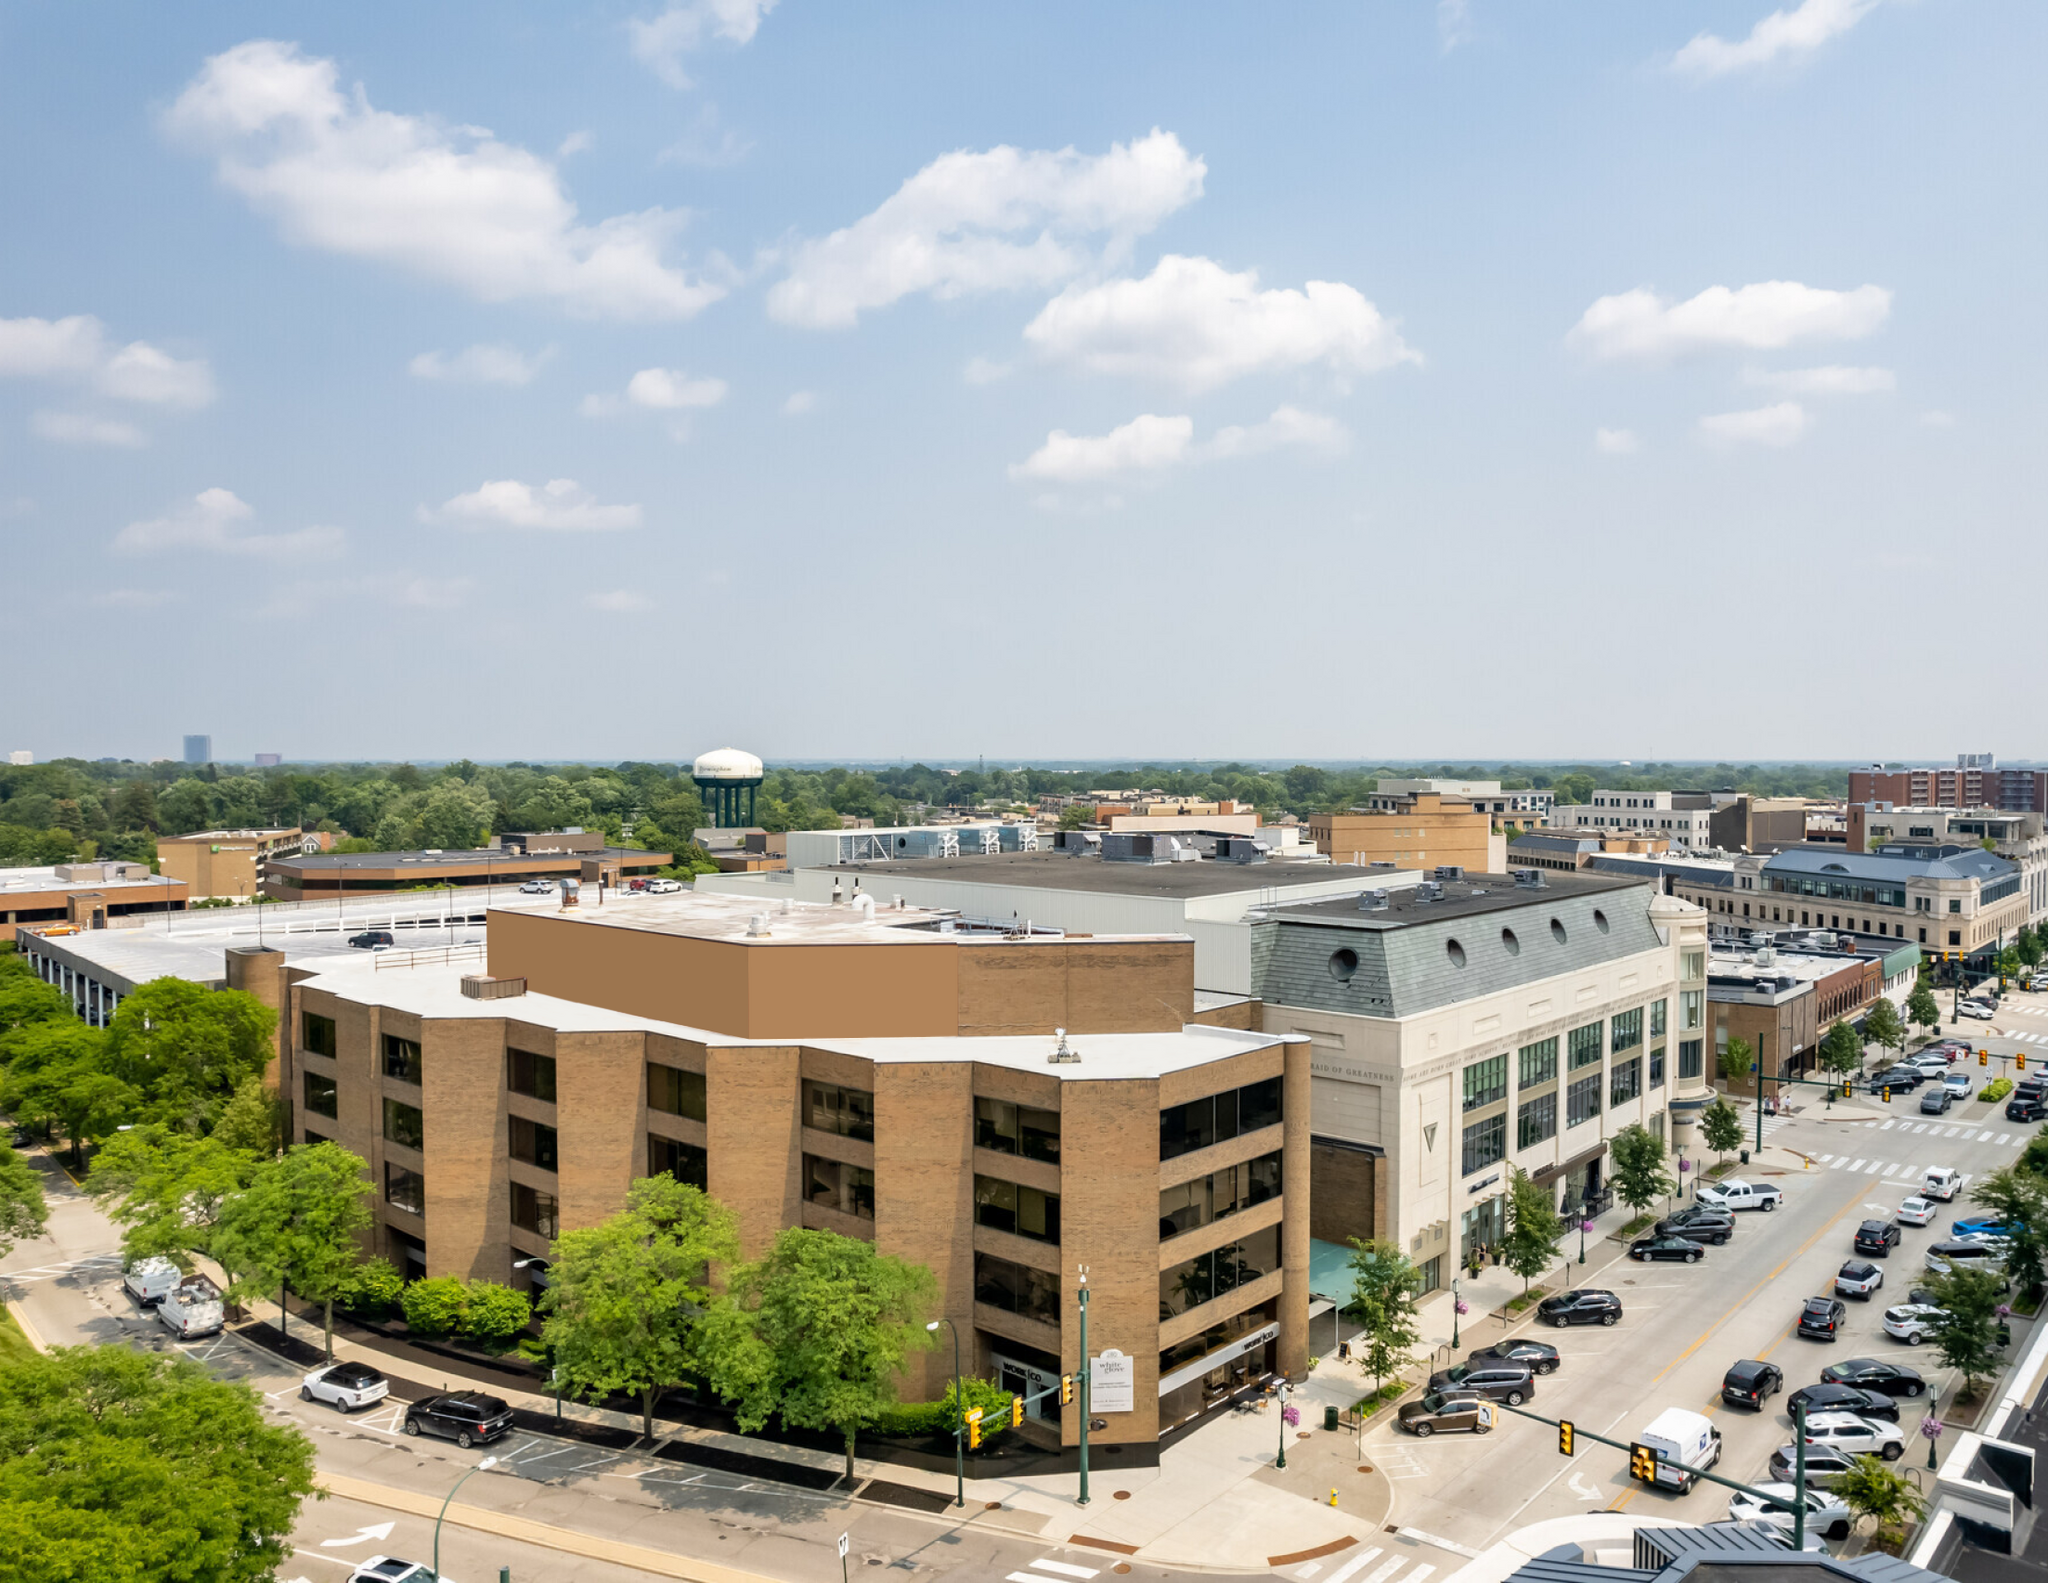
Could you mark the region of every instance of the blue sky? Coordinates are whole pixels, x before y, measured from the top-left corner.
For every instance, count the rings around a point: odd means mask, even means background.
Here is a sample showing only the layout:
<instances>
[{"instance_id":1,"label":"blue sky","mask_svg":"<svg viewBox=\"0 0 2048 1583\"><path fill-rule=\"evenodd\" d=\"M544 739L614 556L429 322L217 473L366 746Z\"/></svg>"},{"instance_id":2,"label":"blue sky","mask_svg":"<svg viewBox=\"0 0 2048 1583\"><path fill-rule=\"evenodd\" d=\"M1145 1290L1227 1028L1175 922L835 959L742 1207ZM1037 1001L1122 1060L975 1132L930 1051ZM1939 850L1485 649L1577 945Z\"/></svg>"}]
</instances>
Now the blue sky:
<instances>
[{"instance_id":1,"label":"blue sky","mask_svg":"<svg viewBox=\"0 0 2048 1583\"><path fill-rule=\"evenodd\" d=\"M2026 703L2045 648L2024 589L2041 581L2043 8L1983 0L1704 0L1678 4L916 7L698 0L676 6L12 7L0 15L0 118L9 245L0 249L0 522L9 564L7 742L45 755L173 755L183 731L211 731L220 756L681 757L730 739L770 756L1817 757L2040 753Z\"/></svg>"}]
</instances>

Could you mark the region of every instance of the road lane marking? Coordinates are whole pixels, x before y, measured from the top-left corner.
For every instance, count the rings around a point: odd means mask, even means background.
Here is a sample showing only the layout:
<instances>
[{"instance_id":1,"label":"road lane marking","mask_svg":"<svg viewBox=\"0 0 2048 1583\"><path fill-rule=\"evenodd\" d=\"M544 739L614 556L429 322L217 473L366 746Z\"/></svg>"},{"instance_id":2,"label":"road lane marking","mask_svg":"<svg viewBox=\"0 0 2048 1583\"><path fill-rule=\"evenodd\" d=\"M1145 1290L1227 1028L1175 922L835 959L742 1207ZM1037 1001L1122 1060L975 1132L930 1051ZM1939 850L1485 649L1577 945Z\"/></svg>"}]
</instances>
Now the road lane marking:
<instances>
[{"instance_id":1,"label":"road lane marking","mask_svg":"<svg viewBox=\"0 0 2048 1583\"><path fill-rule=\"evenodd\" d=\"M1859 1158L1848 1168L1852 1171L1862 1171L1866 1163L1865 1159Z\"/></svg>"},{"instance_id":2,"label":"road lane marking","mask_svg":"<svg viewBox=\"0 0 2048 1583\"><path fill-rule=\"evenodd\" d=\"M1399 1535L1471 1559L1476 1559L1479 1552L1463 1545L1413 1528L1404 1527L1398 1530ZM1410 1578L1416 1574L1410 1573Z\"/></svg>"},{"instance_id":3,"label":"road lane marking","mask_svg":"<svg viewBox=\"0 0 2048 1583\"><path fill-rule=\"evenodd\" d=\"M1436 1569L1432 1564L1424 1564L1413 1568L1406 1574L1403 1583L1423 1583Z\"/></svg>"},{"instance_id":4,"label":"road lane marking","mask_svg":"<svg viewBox=\"0 0 2048 1583\"><path fill-rule=\"evenodd\" d=\"M1889 1130L1896 1125L1896 1118L1883 1120L1879 1130Z\"/></svg>"},{"instance_id":5,"label":"road lane marking","mask_svg":"<svg viewBox=\"0 0 2048 1583\"><path fill-rule=\"evenodd\" d=\"M1099 1575L1100 1570L1042 1558L1033 1561L1029 1564L1039 1569L1064 1576L1082 1579L1094 1578ZM1329 1583L1336 1583L1335 1577Z\"/></svg>"},{"instance_id":6,"label":"road lane marking","mask_svg":"<svg viewBox=\"0 0 2048 1583\"><path fill-rule=\"evenodd\" d=\"M1374 1546L1348 1562L1328 1579L1326 1583L1346 1583L1352 1576L1384 1553L1382 1547Z\"/></svg>"},{"instance_id":7,"label":"road lane marking","mask_svg":"<svg viewBox=\"0 0 2048 1583\"><path fill-rule=\"evenodd\" d=\"M1363 1583L1384 1583L1405 1564L1407 1557L1397 1556L1385 1562L1368 1575ZM1407 1530L1402 1530L1404 1536Z\"/></svg>"}]
</instances>

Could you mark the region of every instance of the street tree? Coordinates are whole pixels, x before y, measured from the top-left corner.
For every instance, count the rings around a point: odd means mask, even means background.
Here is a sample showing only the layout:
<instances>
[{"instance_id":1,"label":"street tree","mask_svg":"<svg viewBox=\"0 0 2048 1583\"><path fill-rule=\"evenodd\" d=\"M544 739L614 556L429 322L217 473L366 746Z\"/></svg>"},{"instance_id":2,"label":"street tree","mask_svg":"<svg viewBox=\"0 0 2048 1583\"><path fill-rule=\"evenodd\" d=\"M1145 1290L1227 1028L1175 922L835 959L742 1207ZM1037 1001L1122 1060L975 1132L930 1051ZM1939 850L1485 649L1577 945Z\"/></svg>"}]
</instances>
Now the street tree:
<instances>
[{"instance_id":1,"label":"street tree","mask_svg":"<svg viewBox=\"0 0 2048 1583\"><path fill-rule=\"evenodd\" d=\"M1864 1037L1887 1050L1903 1050L1907 1035L1907 1028L1890 999L1881 995L1865 1014Z\"/></svg>"},{"instance_id":2,"label":"street tree","mask_svg":"<svg viewBox=\"0 0 2048 1583\"><path fill-rule=\"evenodd\" d=\"M1718 1098L1700 1113L1700 1129L1704 1142L1724 1160L1728 1152L1741 1146L1743 1134L1739 1113L1723 1098Z\"/></svg>"},{"instance_id":3,"label":"street tree","mask_svg":"<svg viewBox=\"0 0 2048 1583\"><path fill-rule=\"evenodd\" d=\"M302 1433L266 1419L262 1401L247 1385L215 1379L193 1361L112 1346L57 1348L0 1367L0 1571L48 1583L150 1583L165 1578L213 1579L228 1583L267 1583L291 1556L290 1539L304 1499L313 1492L313 1449Z\"/></svg>"},{"instance_id":4,"label":"street tree","mask_svg":"<svg viewBox=\"0 0 2048 1583\"><path fill-rule=\"evenodd\" d=\"M41 1236L46 1228L48 1215L40 1178L30 1163L6 1143L0 1140L0 1257L10 1253L18 1240Z\"/></svg>"},{"instance_id":5,"label":"street tree","mask_svg":"<svg viewBox=\"0 0 2048 1583\"><path fill-rule=\"evenodd\" d=\"M1666 1147L1663 1140L1638 1124L1631 1124L1614 1135L1610 1141L1610 1179L1617 1198L1638 1214L1675 1191L1675 1185L1665 1169Z\"/></svg>"},{"instance_id":6,"label":"street tree","mask_svg":"<svg viewBox=\"0 0 2048 1583\"><path fill-rule=\"evenodd\" d=\"M284 1144L285 1121L283 1104L259 1074L243 1079L222 1112L212 1136L226 1147L264 1157L275 1156Z\"/></svg>"},{"instance_id":7,"label":"street tree","mask_svg":"<svg viewBox=\"0 0 2048 1583\"><path fill-rule=\"evenodd\" d=\"M1997 958L1997 969L2001 976L2007 979L2016 978L2024 964L2021 956L2014 945L2007 945Z\"/></svg>"},{"instance_id":8,"label":"street tree","mask_svg":"<svg viewBox=\"0 0 2048 1583\"><path fill-rule=\"evenodd\" d=\"M1999 1362L1997 1313L2003 1280L1999 1273L1956 1266L1944 1275L1928 1275L1926 1284L1941 1312L1928 1320L1943 1363L1963 1374L1965 1396L1975 1396L1976 1381L1994 1374Z\"/></svg>"},{"instance_id":9,"label":"street tree","mask_svg":"<svg viewBox=\"0 0 2048 1583\"><path fill-rule=\"evenodd\" d=\"M699 1333L700 1358L715 1389L735 1406L742 1431L753 1432L775 1413L790 1427L837 1431L844 1439L847 1480L851 1485L856 1438L895 1398L895 1382L910 1353L934 1344L924 1324L938 1292L929 1269L877 1251L872 1243L823 1230L785 1228L762 1259L732 1271L728 1301L711 1312Z\"/></svg>"},{"instance_id":10,"label":"street tree","mask_svg":"<svg viewBox=\"0 0 2048 1583\"><path fill-rule=\"evenodd\" d=\"M564 1232L552 1246L548 1288L539 1305L545 1319L543 1335L566 1390L581 1396L628 1392L641 1399L644 1434L652 1440L654 1408L662 1392L691 1373L694 1334L713 1298L710 1269L737 1260L740 1244L731 1211L700 1189L663 1174L632 1181L624 1209L597 1226Z\"/></svg>"},{"instance_id":11,"label":"street tree","mask_svg":"<svg viewBox=\"0 0 2048 1583\"><path fill-rule=\"evenodd\" d=\"M2043 958L2043 947L2039 936L2030 925L2022 925L2014 943L2014 947L2022 963L2029 968L2038 966ZM4 1025L4 1020L0 1020L0 1025Z\"/></svg>"},{"instance_id":12,"label":"street tree","mask_svg":"<svg viewBox=\"0 0 2048 1583\"><path fill-rule=\"evenodd\" d=\"M1928 1504L1913 1479L1884 1462L1878 1455L1868 1454L1857 1457L1851 1467L1831 1480L1831 1489L1857 1518L1870 1517L1880 1534L1895 1535L1907 1521L1924 1515Z\"/></svg>"},{"instance_id":13,"label":"street tree","mask_svg":"<svg viewBox=\"0 0 2048 1583\"><path fill-rule=\"evenodd\" d=\"M1908 1022L1933 1032L1938 1030L1941 1022L1941 1011L1924 977L1916 986L1907 999L1905 1009Z\"/></svg>"},{"instance_id":14,"label":"street tree","mask_svg":"<svg viewBox=\"0 0 2048 1583\"><path fill-rule=\"evenodd\" d=\"M1718 1061L1720 1075L1725 1083L1733 1083L1748 1079L1754 1052L1753 1047L1748 1040L1738 1035L1730 1038L1725 1049L1719 1052Z\"/></svg>"},{"instance_id":15,"label":"street tree","mask_svg":"<svg viewBox=\"0 0 2048 1583\"><path fill-rule=\"evenodd\" d=\"M11 1069L5 1092L8 1101L21 1119L40 1119L56 1123L70 1141L73 1166L84 1165L84 1145L109 1134L136 1114L143 1098L136 1089L85 1060L70 1060L43 1067L18 1078Z\"/></svg>"},{"instance_id":16,"label":"street tree","mask_svg":"<svg viewBox=\"0 0 2048 1583\"><path fill-rule=\"evenodd\" d=\"M296 1145L279 1157L260 1162L246 1191L229 1199L223 1207L213 1240L246 1274L237 1297L289 1286L322 1305L325 1351L331 1361L333 1301L347 1290L360 1257L357 1236L371 1225L370 1186L362 1159L335 1143Z\"/></svg>"},{"instance_id":17,"label":"street tree","mask_svg":"<svg viewBox=\"0 0 2048 1583\"><path fill-rule=\"evenodd\" d=\"M1843 1020L1838 1018L1829 1028L1821 1043L1820 1056L1824 1069L1839 1077L1860 1072L1863 1064L1863 1045L1855 1031Z\"/></svg>"},{"instance_id":18,"label":"street tree","mask_svg":"<svg viewBox=\"0 0 2048 1583\"><path fill-rule=\"evenodd\" d=\"M210 989L187 980L165 977L145 983L120 1002L107 1036L108 1071L139 1089L156 1117L193 1130L210 1130L231 1095L246 1078L262 1073L273 1056L277 1013L244 991Z\"/></svg>"},{"instance_id":19,"label":"street tree","mask_svg":"<svg viewBox=\"0 0 2048 1583\"><path fill-rule=\"evenodd\" d=\"M1384 1240L1353 1240L1350 1266L1353 1277L1352 1306L1360 1316L1363 1337L1362 1366L1374 1378L1376 1392L1384 1388L1385 1380L1407 1365L1420 1336L1417 1301L1422 1289L1422 1272L1396 1243Z\"/></svg>"},{"instance_id":20,"label":"street tree","mask_svg":"<svg viewBox=\"0 0 2048 1583\"><path fill-rule=\"evenodd\" d=\"M1508 1199L1508 1229L1504 1240L1503 1262L1525 1281L1525 1295L1533 1279L1547 1269L1556 1255L1556 1245L1565 1228L1556 1211L1550 1191L1532 1181L1525 1170L1511 1166Z\"/></svg>"},{"instance_id":21,"label":"street tree","mask_svg":"<svg viewBox=\"0 0 2048 1583\"><path fill-rule=\"evenodd\" d=\"M257 1155L225 1146L217 1135L201 1138L154 1122L112 1135L96 1154L85 1187L111 1219L123 1227L122 1244L126 1258L204 1254L216 1257L214 1233L226 1203L249 1186L259 1164Z\"/></svg>"},{"instance_id":22,"label":"street tree","mask_svg":"<svg viewBox=\"0 0 2048 1583\"><path fill-rule=\"evenodd\" d=\"M2008 1240L2005 1271L2023 1295L2032 1295L2043 1281L2044 1242L2048 1242L2048 1183L2030 1171L2015 1165L1996 1169L1978 1180L1970 1189L1969 1199L1995 1214L2004 1225L2003 1233Z\"/></svg>"}]
</instances>

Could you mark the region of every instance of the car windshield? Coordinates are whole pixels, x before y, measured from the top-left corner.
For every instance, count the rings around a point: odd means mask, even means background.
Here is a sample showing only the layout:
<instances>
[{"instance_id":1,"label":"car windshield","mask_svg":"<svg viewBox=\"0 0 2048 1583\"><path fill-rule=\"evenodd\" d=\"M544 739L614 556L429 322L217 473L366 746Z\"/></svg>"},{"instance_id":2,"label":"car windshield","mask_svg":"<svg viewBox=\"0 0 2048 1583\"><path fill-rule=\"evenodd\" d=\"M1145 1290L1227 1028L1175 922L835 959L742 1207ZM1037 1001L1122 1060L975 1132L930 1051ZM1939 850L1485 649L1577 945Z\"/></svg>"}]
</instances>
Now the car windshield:
<instances>
[{"instance_id":1,"label":"car windshield","mask_svg":"<svg viewBox=\"0 0 2048 1583\"><path fill-rule=\"evenodd\" d=\"M1443 1371L1443 1377L1447 1380L1454 1383L1464 1380L1471 1371L1471 1365L1460 1364Z\"/></svg>"},{"instance_id":2,"label":"car windshield","mask_svg":"<svg viewBox=\"0 0 2048 1583\"><path fill-rule=\"evenodd\" d=\"M1442 1413L1452 1402L1452 1398L1443 1393L1433 1393L1424 1397L1421 1402L1423 1410L1432 1414Z\"/></svg>"}]
</instances>

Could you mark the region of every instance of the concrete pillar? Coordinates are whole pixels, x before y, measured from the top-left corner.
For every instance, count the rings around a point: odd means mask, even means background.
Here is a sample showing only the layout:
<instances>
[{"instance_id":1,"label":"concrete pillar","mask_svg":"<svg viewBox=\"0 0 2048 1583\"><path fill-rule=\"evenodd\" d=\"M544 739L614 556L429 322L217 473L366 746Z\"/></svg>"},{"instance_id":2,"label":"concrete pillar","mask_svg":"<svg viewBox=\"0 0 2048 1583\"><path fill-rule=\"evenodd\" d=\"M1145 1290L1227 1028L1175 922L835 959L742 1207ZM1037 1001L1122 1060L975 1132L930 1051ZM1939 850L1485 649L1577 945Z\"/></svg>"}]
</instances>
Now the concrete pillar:
<instances>
[{"instance_id":1,"label":"concrete pillar","mask_svg":"<svg viewBox=\"0 0 2048 1583\"><path fill-rule=\"evenodd\" d=\"M1281 1331L1278 1352L1278 1370L1290 1378L1301 1378L1307 1371L1310 1264L1311 1091L1310 1044L1305 1037L1283 1044L1285 1063L1282 1082L1283 1130L1282 1194L1286 1212L1280 1229L1283 1282L1279 1313ZM1376 1193L1375 1218L1380 1218Z\"/></svg>"},{"instance_id":2,"label":"concrete pillar","mask_svg":"<svg viewBox=\"0 0 2048 1583\"><path fill-rule=\"evenodd\" d=\"M279 1087L282 1053L293 1036L287 1026L286 1006L285 955L280 949L261 946L231 946L225 952L227 987L248 993L279 1015L272 1042L273 1055L264 1072L265 1084L274 1091Z\"/></svg>"}]
</instances>

